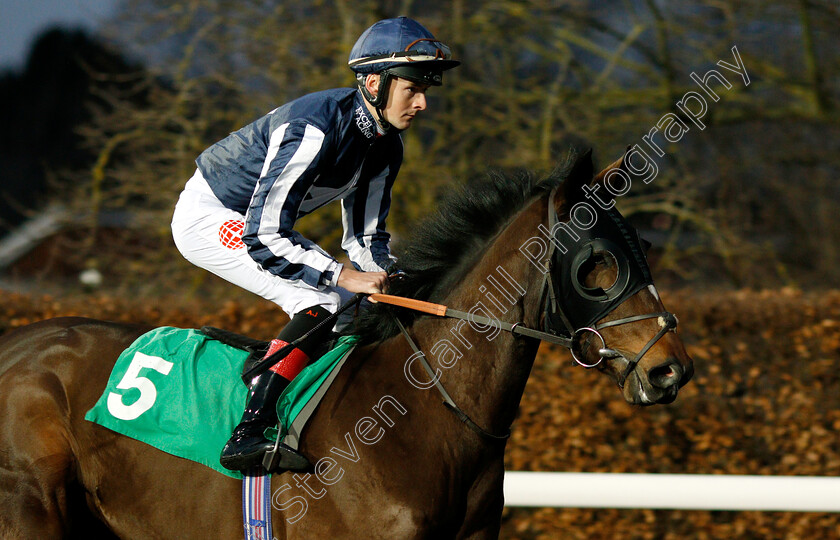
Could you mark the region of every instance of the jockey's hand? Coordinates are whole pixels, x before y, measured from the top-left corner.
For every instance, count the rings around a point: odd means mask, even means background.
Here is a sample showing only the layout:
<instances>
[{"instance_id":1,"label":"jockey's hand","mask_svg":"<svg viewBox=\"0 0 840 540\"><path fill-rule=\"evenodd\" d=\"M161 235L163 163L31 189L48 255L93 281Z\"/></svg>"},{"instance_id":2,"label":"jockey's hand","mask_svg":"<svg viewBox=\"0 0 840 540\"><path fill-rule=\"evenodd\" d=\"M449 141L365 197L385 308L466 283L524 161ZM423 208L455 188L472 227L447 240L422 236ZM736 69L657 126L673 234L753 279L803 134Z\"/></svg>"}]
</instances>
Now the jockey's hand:
<instances>
[{"instance_id":1,"label":"jockey's hand","mask_svg":"<svg viewBox=\"0 0 840 540\"><path fill-rule=\"evenodd\" d=\"M361 272L345 266L339 275L337 285L353 293L363 293L370 294L383 292L387 282L387 273L383 271L377 272Z\"/></svg>"}]
</instances>

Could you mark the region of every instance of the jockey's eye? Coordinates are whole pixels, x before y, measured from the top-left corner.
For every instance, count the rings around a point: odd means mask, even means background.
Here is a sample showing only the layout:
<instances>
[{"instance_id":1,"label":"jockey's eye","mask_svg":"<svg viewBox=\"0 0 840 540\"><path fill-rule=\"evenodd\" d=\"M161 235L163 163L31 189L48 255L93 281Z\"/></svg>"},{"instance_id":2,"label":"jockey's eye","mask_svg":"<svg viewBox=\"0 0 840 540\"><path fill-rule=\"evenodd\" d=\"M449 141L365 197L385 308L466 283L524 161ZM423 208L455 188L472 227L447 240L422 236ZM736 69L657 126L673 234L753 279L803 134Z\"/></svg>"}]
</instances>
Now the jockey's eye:
<instances>
[{"instance_id":1,"label":"jockey's eye","mask_svg":"<svg viewBox=\"0 0 840 540\"><path fill-rule=\"evenodd\" d=\"M425 93L429 88L426 86L416 84L412 84L406 87L406 92L411 95L419 93Z\"/></svg>"}]
</instances>

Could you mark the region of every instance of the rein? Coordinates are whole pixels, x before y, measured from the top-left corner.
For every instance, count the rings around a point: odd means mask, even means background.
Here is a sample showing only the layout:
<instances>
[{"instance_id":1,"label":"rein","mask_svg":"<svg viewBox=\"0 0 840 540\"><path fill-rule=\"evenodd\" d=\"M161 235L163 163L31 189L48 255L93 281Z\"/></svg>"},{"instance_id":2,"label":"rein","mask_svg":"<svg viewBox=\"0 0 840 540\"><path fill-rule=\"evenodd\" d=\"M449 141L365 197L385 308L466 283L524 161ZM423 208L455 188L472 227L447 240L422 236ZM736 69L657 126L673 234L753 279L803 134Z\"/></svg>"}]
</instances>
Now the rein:
<instances>
[{"instance_id":1,"label":"rein","mask_svg":"<svg viewBox=\"0 0 840 540\"><path fill-rule=\"evenodd\" d=\"M619 387L623 389L627 378L648 351L668 332L676 328L677 322L676 316L667 311L627 317L575 329L557 297L553 276L555 253L558 247L550 240L546 258L547 267L542 284L540 307L544 314L544 324L548 326L549 315L556 315L566 327L570 338L524 326L520 322L510 323L450 308L444 305L402 297L378 293L368 296L372 300L441 317L457 319L485 326L492 326L511 333L516 337L523 336L561 345L570 351L575 362L586 368L596 367L605 358L623 358L627 363L617 382ZM606 341L600 331L606 328L657 318L661 328L631 360L619 351L607 347ZM474 432L491 441L505 441L510 435L510 428L505 435L495 435L480 427L456 405L435 374L425 355L416 344L397 316L393 316L402 334L423 365L424 369L432 378L447 407ZM587 332L592 334L601 340L601 346L598 350L599 358L597 362L589 364L579 358L576 349L577 339ZM549 196L548 213L549 230L553 230L559 220L557 213L551 202L554 198L556 187ZM619 305L615 304L610 311ZM396 274L390 277L400 277Z\"/></svg>"},{"instance_id":2,"label":"rein","mask_svg":"<svg viewBox=\"0 0 840 540\"><path fill-rule=\"evenodd\" d=\"M440 317L457 319L485 326L494 326L511 333L516 337L525 336L561 345L569 349L576 363L587 368L595 367L606 357L621 357L626 359L628 363L618 382L618 386L622 389L627 377L646 353L670 330L677 326L677 318L669 312L662 312L628 317L599 324L593 328L588 327L577 330L572 339L529 328L517 323L510 323L449 308L444 305L413 299L378 293L368 296L374 301L418 311ZM652 318L660 318L661 329L639 352L632 361L627 358L616 350L607 348L605 340L599 330ZM493 441L504 441L510 437L510 429L503 435L495 435L477 425L463 410L459 408L435 374L425 355L412 338L398 317L393 316L402 334L432 380L435 387L442 396L444 405L472 430L483 437ZM578 358L574 350L574 337L583 332L591 332L601 340L602 346L599 350L600 359L593 364L587 364Z\"/></svg>"},{"instance_id":3,"label":"rein","mask_svg":"<svg viewBox=\"0 0 840 540\"><path fill-rule=\"evenodd\" d=\"M424 353L420 350L398 317L394 318L400 330L414 352L419 358L426 372L432 377L435 386L444 399L443 404L472 430L483 437L495 442L507 440L511 436L510 428L503 436L495 435L485 430L478 425L465 413L459 408L436 376Z\"/></svg>"},{"instance_id":4,"label":"rein","mask_svg":"<svg viewBox=\"0 0 840 540\"><path fill-rule=\"evenodd\" d=\"M572 339L526 327L518 323L510 323L450 308L444 305L413 299L385 294L375 293L368 297L375 301L410 309L441 317L458 319L486 326L493 326L509 332L516 336L525 336L561 345L567 348L571 347L573 343Z\"/></svg>"}]
</instances>

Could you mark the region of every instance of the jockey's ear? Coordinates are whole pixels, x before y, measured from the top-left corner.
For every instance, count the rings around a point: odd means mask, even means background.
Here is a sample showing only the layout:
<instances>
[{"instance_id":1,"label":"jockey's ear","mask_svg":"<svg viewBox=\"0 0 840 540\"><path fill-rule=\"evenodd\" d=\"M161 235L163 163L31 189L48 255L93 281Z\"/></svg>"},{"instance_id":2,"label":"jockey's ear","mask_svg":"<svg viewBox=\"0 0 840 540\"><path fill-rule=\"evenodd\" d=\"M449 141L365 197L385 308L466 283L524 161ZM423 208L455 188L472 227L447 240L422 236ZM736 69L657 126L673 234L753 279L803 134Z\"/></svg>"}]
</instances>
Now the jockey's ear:
<instances>
[{"instance_id":1,"label":"jockey's ear","mask_svg":"<svg viewBox=\"0 0 840 540\"><path fill-rule=\"evenodd\" d=\"M372 96L376 97L379 91L379 84L381 75L378 73L370 73L365 78L365 87Z\"/></svg>"}]
</instances>

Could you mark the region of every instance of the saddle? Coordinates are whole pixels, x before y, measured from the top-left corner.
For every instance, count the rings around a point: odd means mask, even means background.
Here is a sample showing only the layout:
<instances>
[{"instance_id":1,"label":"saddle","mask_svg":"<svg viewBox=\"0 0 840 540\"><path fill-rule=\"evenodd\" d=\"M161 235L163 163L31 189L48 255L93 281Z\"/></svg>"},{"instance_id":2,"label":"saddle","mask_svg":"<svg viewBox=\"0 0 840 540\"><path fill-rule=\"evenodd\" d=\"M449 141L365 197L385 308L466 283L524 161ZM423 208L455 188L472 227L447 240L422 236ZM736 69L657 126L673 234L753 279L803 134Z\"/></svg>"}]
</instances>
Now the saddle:
<instances>
[{"instance_id":1,"label":"saddle","mask_svg":"<svg viewBox=\"0 0 840 540\"><path fill-rule=\"evenodd\" d=\"M218 341L226 345L245 351L249 353L242 370L242 380L247 385L251 382L244 379L244 376L254 364L264 357L269 348L270 342L256 339L227 330L210 326L202 326L199 331L207 337Z\"/></svg>"},{"instance_id":2,"label":"saddle","mask_svg":"<svg viewBox=\"0 0 840 540\"><path fill-rule=\"evenodd\" d=\"M270 346L270 342L253 338L227 330L210 326L202 326L199 331L207 337L218 341L226 345L245 351L249 353L242 370L241 378L246 385L250 384L251 380L246 380L245 376L255 364L264 358ZM311 358L311 362L315 361L328 351L331 350L340 336L333 332L328 339L324 340L324 343L320 344L316 352Z\"/></svg>"}]
</instances>

